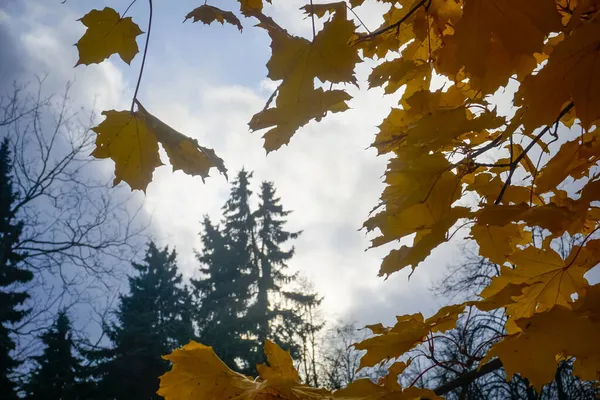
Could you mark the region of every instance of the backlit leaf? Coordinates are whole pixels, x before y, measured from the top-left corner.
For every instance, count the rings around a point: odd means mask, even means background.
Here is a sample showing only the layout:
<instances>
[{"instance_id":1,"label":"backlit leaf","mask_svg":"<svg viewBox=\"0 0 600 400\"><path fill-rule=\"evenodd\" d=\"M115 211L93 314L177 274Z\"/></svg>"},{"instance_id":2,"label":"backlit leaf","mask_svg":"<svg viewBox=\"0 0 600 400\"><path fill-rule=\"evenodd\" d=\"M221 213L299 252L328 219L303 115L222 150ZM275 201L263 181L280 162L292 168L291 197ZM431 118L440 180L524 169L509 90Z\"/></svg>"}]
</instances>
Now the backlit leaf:
<instances>
[{"instance_id":1,"label":"backlit leaf","mask_svg":"<svg viewBox=\"0 0 600 400\"><path fill-rule=\"evenodd\" d=\"M137 114L126 111L119 111L111 110L102 112L106 119L93 129L97 134L96 148L91 154L97 158L112 158L115 163L115 185L124 180L133 189L145 190L152 179L152 174L155 168L162 165L158 152L158 140L153 131L149 129L144 118Z\"/></svg>"},{"instance_id":2,"label":"backlit leaf","mask_svg":"<svg viewBox=\"0 0 600 400\"><path fill-rule=\"evenodd\" d=\"M174 170L179 170L191 175L200 175L204 180L208 175L210 168L215 167L225 175L226 169L223 162L211 149L200 146L196 141L176 131L146 111L138 102L139 111L132 113L128 111L106 111L101 113L107 118L93 129L97 134L96 147L92 154L97 158L111 158L115 163L115 185L122 181L127 182L131 188L145 191L147 186L150 182L155 168L162 165L158 152L158 142L162 144L170 160Z\"/></svg>"},{"instance_id":3,"label":"backlit leaf","mask_svg":"<svg viewBox=\"0 0 600 400\"><path fill-rule=\"evenodd\" d=\"M466 304L460 304L443 307L435 315L425 320L421 313L410 315L397 316L397 322L391 329L384 331L376 329L372 332L380 335L365 339L361 342L354 345L357 350L366 350L366 354L361 358L360 364L360 368L373 366L383 361L398 357L414 347L418 344L431 332L442 332L453 328L456 324L458 317L464 310Z\"/></svg>"},{"instance_id":4,"label":"backlit leaf","mask_svg":"<svg viewBox=\"0 0 600 400\"><path fill-rule=\"evenodd\" d=\"M517 373L527 378L536 389L540 390L543 385L553 380L557 369L556 355L575 356L575 373L585 378L597 377L600 370L600 354L596 338L600 327L600 323L593 321L586 317L572 313L569 309L559 306L547 312L537 314L530 319L517 320L517 324L522 331L513 335L494 345L488 353L486 359L496 356L500 358L507 373L508 378Z\"/></svg>"},{"instance_id":5,"label":"backlit leaf","mask_svg":"<svg viewBox=\"0 0 600 400\"><path fill-rule=\"evenodd\" d=\"M486 92L494 92L493 88L505 84L509 77L520 69L520 63L526 62L527 58L533 59L534 53L543 51L544 40L549 33L558 31L563 27L554 0L465 0L462 18L457 22L455 35L457 60L459 64L465 66L467 72L481 81L480 86L486 88ZM486 73L490 67L495 69L493 76ZM493 85L485 81L490 79L494 80Z\"/></svg>"},{"instance_id":6,"label":"backlit leaf","mask_svg":"<svg viewBox=\"0 0 600 400\"><path fill-rule=\"evenodd\" d=\"M549 58L548 62L540 72L525 79L516 96L519 105L524 105L528 108L525 124L533 127L545 124L551 124L557 117L566 102L572 99L575 105L576 115L587 128L596 120L600 119L600 78L597 73L600 68L600 20L596 19L578 29L556 46Z\"/></svg>"},{"instance_id":7,"label":"backlit leaf","mask_svg":"<svg viewBox=\"0 0 600 400\"><path fill-rule=\"evenodd\" d=\"M230 11L222 10L216 7L205 4L189 12L186 16L184 22L188 19L193 19L193 23L200 21L209 26L214 21L220 22L222 24L228 23L237 27L241 32L243 29L241 23L237 17Z\"/></svg>"},{"instance_id":8,"label":"backlit leaf","mask_svg":"<svg viewBox=\"0 0 600 400\"><path fill-rule=\"evenodd\" d=\"M260 24L268 32L272 40L273 57L268 61L269 78L282 81L278 89L274 107L265 109L253 117L249 124L252 131L272 127L265 135L265 148L269 151L275 150L288 143L297 129L313 119L319 120L325 116L327 112L340 112L348 108L345 102L351 98L346 92L339 90L325 90L314 87L314 79L318 78L321 82L342 83L355 83L354 66L359 59L356 50L349 45L348 41L354 29L354 24L346 19L346 8L337 11L332 19L327 22L312 42L300 37L292 36L276 27L270 25Z\"/></svg>"},{"instance_id":9,"label":"backlit leaf","mask_svg":"<svg viewBox=\"0 0 600 400\"><path fill-rule=\"evenodd\" d=\"M507 305L507 313L514 319L529 318L535 313L547 311L556 306L571 308L572 300L572 295L587 287L587 282L583 275L597 264L598 260L594 242L590 242L586 248L574 247L568 259L564 260L552 249L539 249L532 247L516 251L508 259L516 268L502 267L500 276L494 278L491 284L480 295L485 298L495 295L509 285L518 285L522 286L521 295L512 297Z\"/></svg>"},{"instance_id":10,"label":"backlit leaf","mask_svg":"<svg viewBox=\"0 0 600 400\"><path fill-rule=\"evenodd\" d=\"M163 358L173 363L171 370L160 377L160 387L158 394L168 400L221 400L227 398L233 398L253 389L257 384L247 377L231 370L218 358L211 347L193 341L179 349L175 350Z\"/></svg>"},{"instance_id":11,"label":"backlit leaf","mask_svg":"<svg viewBox=\"0 0 600 400\"><path fill-rule=\"evenodd\" d=\"M128 64L130 63L138 52L138 46L136 41L136 37L143 33L137 24L133 22L131 17L121 18L119 14L112 8L106 7L102 10L92 10L79 20L88 28L76 45L79 52L79 59L76 65L82 64L87 65L94 63L99 63L110 57L113 54L119 54L122 60Z\"/></svg>"},{"instance_id":12,"label":"backlit leaf","mask_svg":"<svg viewBox=\"0 0 600 400\"><path fill-rule=\"evenodd\" d=\"M257 366L259 374L262 379L267 379L275 377L289 379L296 382L299 382L299 377L298 373L293 366L293 362L291 356L270 340L267 340L265 344L265 353L267 356L267 360L269 365L261 364Z\"/></svg>"}]
</instances>

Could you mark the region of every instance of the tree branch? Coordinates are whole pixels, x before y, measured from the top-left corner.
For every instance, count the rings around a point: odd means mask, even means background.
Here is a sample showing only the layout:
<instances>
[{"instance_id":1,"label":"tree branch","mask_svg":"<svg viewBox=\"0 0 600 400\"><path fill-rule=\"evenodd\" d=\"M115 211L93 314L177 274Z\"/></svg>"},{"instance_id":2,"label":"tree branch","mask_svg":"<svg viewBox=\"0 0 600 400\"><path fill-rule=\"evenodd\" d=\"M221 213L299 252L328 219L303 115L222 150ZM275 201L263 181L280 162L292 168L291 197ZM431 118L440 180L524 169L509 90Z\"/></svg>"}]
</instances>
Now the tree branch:
<instances>
[{"instance_id":1,"label":"tree branch","mask_svg":"<svg viewBox=\"0 0 600 400\"><path fill-rule=\"evenodd\" d=\"M453 390L463 386L469 384L478 378L499 369L503 366L500 359L496 358L480 367L479 369L475 369L468 372L453 380L434 389L435 395L443 395Z\"/></svg>"},{"instance_id":2,"label":"tree branch","mask_svg":"<svg viewBox=\"0 0 600 400\"><path fill-rule=\"evenodd\" d=\"M552 124L546 126L529 144L519 155L515 160L511 160L511 165L509 175L502 188L494 204L495 205L499 204L506 190L511 183L511 179L513 175L516 168L520 162L527 154L531 149L545 134L551 130L553 126L559 122L573 107L575 103L570 102L560 113L556 119ZM512 152L512 145L511 150Z\"/></svg>"}]
</instances>

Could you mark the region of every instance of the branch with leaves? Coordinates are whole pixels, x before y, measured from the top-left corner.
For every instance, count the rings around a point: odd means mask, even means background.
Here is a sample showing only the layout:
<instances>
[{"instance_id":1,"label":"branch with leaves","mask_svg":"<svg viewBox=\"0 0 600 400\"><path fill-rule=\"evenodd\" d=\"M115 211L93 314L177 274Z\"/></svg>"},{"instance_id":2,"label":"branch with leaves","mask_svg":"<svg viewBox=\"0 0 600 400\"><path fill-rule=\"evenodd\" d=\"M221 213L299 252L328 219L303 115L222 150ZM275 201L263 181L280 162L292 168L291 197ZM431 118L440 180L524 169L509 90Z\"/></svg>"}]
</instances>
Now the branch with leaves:
<instances>
[{"instance_id":1,"label":"branch with leaves","mask_svg":"<svg viewBox=\"0 0 600 400\"><path fill-rule=\"evenodd\" d=\"M477 300L445 307L428 319L419 314L399 316L395 327L371 326L374 336L356 345L366 351L360 366L390 363L434 335L451 329L466 309L505 312L507 335L489 348L480 361L494 366L501 362L508 376L520 376L537 389L554 378L558 356L573 359L573 374L588 380L600 379L600 346L588 340L600 327L599 284L591 285L584 276L600 257L600 242L595 233L600 226L598 165L600 149L597 133L600 110L598 63L600 56L600 16L597 1L537 0L533 3L514 0L420 0L387 4L381 27L363 33L359 14L375 1L353 0L315 5L311 0L301 9L310 16L311 37L294 36L268 15L262 0L238 0L241 15L259 20L258 28L269 35L272 54L267 66L269 79L281 82L266 106L249 121L251 131L265 130L265 150L274 151L289 143L300 128L327 115L346 111L351 97L343 84L359 85L354 71L360 63L374 63L368 79L369 87L381 87L386 95L401 93L399 102L380 125L372 147L389 158L381 200L363 226L370 232L379 232L372 240L372 247L394 242L399 244L383 260L379 275L387 276L410 267L414 271L436 249L464 232L478 245L479 255L499 266L499 275L489 281ZM168 127L141 106L137 88L132 100L138 111L104 111L106 118L97 128L95 157L115 160L115 183L126 181L132 189L146 190L155 168L162 164L157 151L161 142L174 168L205 177L212 166L225 173L224 163L214 152ZM128 64L138 51L135 39L142 32L132 20L108 8L92 11L81 19L88 29L78 44L81 65L99 62L116 53ZM375 397L377 393L393 391L394 396L433 397L412 386L402 390L394 380L406 365L393 363L388 377L377 384L360 383L332 394L298 387L292 370L262 369L259 387L227 372L232 396L266 387L287 399L292 388L319 396ZM177 371L186 371L187 350L193 353L198 365L218 369L213 353L194 343L170 356L176 366L164 381L176 381ZM227 23L241 30L242 22L234 13L205 4L187 15L195 21ZM565 257L556 251L563 236L586 238ZM503 93L513 107L507 115L499 113L495 93ZM173 390L166 382L161 390L168 400L185 398L185 390ZM520 82L516 91L507 90L511 79ZM444 87L434 91L433 79L444 82ZM478 374L467 372L459 386ZM528 347L533 342L537 348L531 357ZM211 372L199 367L198 377ZM209 393L197 393L201 398L210 399ZM267 344L267 354L278 353ZM316 19L325 19L319 31ZM553 145L560 137L562 144L558 149ZM576 180L578 189L568 185Z\"/></svg>"}]
</instances>

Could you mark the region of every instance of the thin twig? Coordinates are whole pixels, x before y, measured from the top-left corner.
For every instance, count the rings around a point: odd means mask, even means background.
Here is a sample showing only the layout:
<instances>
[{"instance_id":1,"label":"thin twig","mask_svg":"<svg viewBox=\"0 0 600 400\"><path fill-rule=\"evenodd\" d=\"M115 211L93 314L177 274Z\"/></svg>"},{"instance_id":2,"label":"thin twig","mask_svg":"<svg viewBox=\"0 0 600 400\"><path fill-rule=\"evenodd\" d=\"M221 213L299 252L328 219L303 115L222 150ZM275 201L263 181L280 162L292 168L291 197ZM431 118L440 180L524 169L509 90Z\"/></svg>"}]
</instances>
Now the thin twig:
<instances>
[{"instance_id":1,"label":"thin twig","mask_svg":"<svg viewBox=\"0 0 600 400\"><path fill-rule=\"evenodd\" d=\"M133 5L134 4L135 4L137 0L132 0L131 2L125 10L121 16L121 18L125 17L125 16L129 10Z\"/></svg>"},{"instance_id":2,"label":"thin twig","mask_svg":"<svg viewBox=\"0 0 600 400\"><path fill-rule=\"evenodd\" d=\"M313 2L314 1L310 0L311 13L312 29L313 40L314 42L316 36L315 19L315 15L314 17L315 12Z\"/></svg>"},{"instance_id":3,"label":"thin twig","mask_svg":"<svg viewBox=\"0 0 600 400\"><path fill-rule=\"evenodd\" d=\"M369 34L373 34L372 33L364 23L355 11L346 3L346 6L348 10L350 10L357 19L359 22Z\"/></svg>"},{"instance_id":4,"label":"thin twig","mask_svg":"<svg viewBox=\"0 0 600 400\"><path fill-rule=\"evenodd\" d=\"M133 97L131 107L131 111L133 114L134 107L136 102L139 89L144 69L148 48L151 30L153 13L153 5L152 0L148 0L149 2L149 15L147 35L145 44L144 49L140 70Z\"/></svg>"},{"instance_id":5,"label":"thin twig","mask_svg":"<svg viewBox=\"0 0 600 400\"><path fill-rule=\"evenodd\" d=\"M403 23L415 13L418 9L426 4L430 0L421 0L410 10L408 11L406 15L401 18L401 19L393 24L383 28L381 28L371 33L360 38L360 40L370 40L388 31L395 29Z\"/></svg>"},{"instance_id":6,"label":"thin twig","mask_svg":"<svg viewBox=\"0 0 600 400\"><path fill-rule=\"evenodd\" d=\"M546 133L550 131L557 121L559 121L573 108L574 104L573 102L570 102L560 113L556 119L552 124L545 127L529 144L521 153L517 158L511 161L511 169L508 177L504 184L498 197L494 203L494 205L498 205L502 199L503 196L506 190L509 185L515 170L520 161L524 158L531 149ZM512 145L511 150L512 152Z\"/></svg>"}]
</instances>

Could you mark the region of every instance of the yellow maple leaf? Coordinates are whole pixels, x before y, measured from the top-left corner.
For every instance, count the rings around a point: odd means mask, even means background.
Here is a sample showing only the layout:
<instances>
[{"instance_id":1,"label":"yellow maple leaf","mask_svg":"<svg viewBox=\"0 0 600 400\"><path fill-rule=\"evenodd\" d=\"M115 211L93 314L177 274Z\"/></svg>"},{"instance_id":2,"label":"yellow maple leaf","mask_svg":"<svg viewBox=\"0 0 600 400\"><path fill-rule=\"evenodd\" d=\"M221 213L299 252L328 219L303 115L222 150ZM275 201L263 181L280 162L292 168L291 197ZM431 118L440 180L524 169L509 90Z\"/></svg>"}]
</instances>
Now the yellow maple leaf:
<instances>
[{"instance_id":1,"label":"yellow maple leaf","mask_svg":"<svg viewBox=\"0 0 600 400\"><path fill-rule=\"evenodd\" d=\"M430 255L431 251L441 244L448 240L447 232L459 219L470 217L471 213L469 209L465 207L453 207L433 221L424 222L427 224L414 229L417 233L412 246L403 246L399 249L391 250L389 254L384 258L379 271L379 276L388 276L393 273L399 271L408 266L411 266L413 270ZM400 215L403 216L416 216L413 213L421 211L429 211L426 204L421 204L408 209ZM374 246L378 245L390 239L390 232L388 232L385 225L379 225L386 230L382 239L373 241ZM391 221L399 227L411 226L395 219ZM433 217L432 213L428 213L429 217Z\"/></svg>"},{"instance_id":2,"label":"yellow maple leaf","mask_svg":"<svg viewBox=\"0 0 600 400\"><path fill-rule=\"evenodd\" d=\"M156 136L157 140L161 143L167 154L174 171L181 170L187 174L195 176L200 176L203 180L208 177L210 169L214 167L227 177L227 170L222 159L217 156L213 149L200 146L196 140L186 136L175 130L151 114L138 102L136 102L139 114L143 116L149 128L153 131Z\"/></svg>"},{"instance_id":3,"label":"yellow maple leaf","mask_svg":"<svg viewBox=\"0 0 600 400\"><path fill-rule=\"evenodd\" d=\"M87 27L86 31L76 45L79 52L79 59L76 66L82 64L86 65L102 62L113 54L118 54L125 63L129 64L139 51L136 40L137 36L143 33L137 24L134 23L131 17L121 18L119 14L112 8L107 7L102 10L92 10L79 20Z\"/></svg>"},{"instance_id":4,"label":"yellow maple leaf","mask_svg":"<svg viewBox=\"0 0 600 400\"><path fill-rule=\"evenodd\" d=\"M484 257L488 258L492 262L499 265L503 265L507 259L517 248L517 246L531 243L532 239L531 232L527 232L523 230L523 225L509 224L501 227L482 224L474 224L471 230L471 234L479 246L479 254Z\"/></svg>"},{"instance_id":5,"label":"yellow maple leaf","mask_svg":"<svg viewBox=\"0 0 600 400\"><path fill-rule=\"evenodd\" d=\"M384 62L373 69L368 79L370 88L385 85L385 93L388 94L395 92L407 84L407 86L404 97L422 90L428 90L431 77L431 69L426 63L413 61L403 58Z\"/></svg>"},{"instance_id":6,"label":"yellow maple leaf","mask_svg":"<svg viewBox=\"0 0 600 400\"><path fill-rule=\"evenodd\" d=\"M589 199L582 197L578 203L574 202L568 202L568 204L559 204L560 202L551 201L546 204L542 204L531 207L524 203L507 205L493 205L483 208L478 215L478 222L492 226L504 226L512 222L525 221L528 226L538 226L544 229L548 229L554 236L559 236L566 232L573 234L578 233L583 226L587 215L587 210L590 204Z\"/></svg>"},{"instance_id":7,"label":"yellow maple leaf","mask_svg":"<svg viewBox=\"0 0 600 400\"><path fill-rule=\"evenodd\" d=\"M316 389L298 383L298 375L292 366L290 355L268 340L265 347L270 366L262 365L259 369L261 373L260 379L254 380L231 370L218 358L211 347L192 341L180 349L175 350L163 358L173 363L171 370L160 377L160 387L157 393L167 400L220 400L225 399L248 400L268 400L277 398L293 400L325 400L330 399L330 392L323 389Z\"/></svg>"},{"instance_id":8,"label":"yellow maple leaf","mask_svg":"<svg viewBox=\"0 0 600 400\"><path fill-rule=\"evenodd\" d=\"M267 357L268 365L264 364L257 365L257 369L261 378L266 379L274 378L287 379L291 380L295 382L299 382L299 377L298 373L294 367L292 359L289 353L283 350L273 342L270 340L266 340L265 345L265 353Z\"/></svg>"},{"instance_id":9,"label":"yellow maple leaf","mask_svg":"<svg viewBox=\"0 0 600 400\"><path fill-rule=\"evenodd\" d=\"M97 158L112 158L115 163L115 185L124 180L133 189L144 190L152 179L152 174L155 168L162 165L158 152L158 141L153 131L149 129L144 118L137 114L126 111L109 110L101 113L107 118L93 129L97 134L96 148L91 154Z\"/></svg>"},{"instance_id":10,"label":"yellow maple leaf","mask_svg":"<svg viewBox=\"0 0 600 400\"><path fill-rule=\"evenodd\" d=\"M578 179L586 176L590 168L595 165L600 158L600 142L595 134L588 133L575 140L563 144L559 150L542 169L535 181L537 193L544 193L549 191L556 187L568 177Z\"/></svg>"},{"instance_id":11,"label":"yellow maple leaf","mask_svg":"<svg viewBox=\"0 0 600 400\"><path fill-rule=\"evenodd\" d=\"M273 151L288 143L298 128L305 125L312 119L319 121L329 112L333 113L342 112L348 109L346 102L352 97L343 90L331 90L325 91L320 88L302 93L294 93L287 87L280 87L278 97L276 101L276 107L266 109L254 115L249 124L251 130L258 130L273 127L262 136L265 140L264 147L267 152ZM299 97L287 97L297 95Z\"/></svg>"},{"instance_id":12,"label":"yellow maple leaf","mask_svg":"<svg viewBox=\"0 0 600 400\"><path fill-rule=\"evenodd\" d=\"M393 382L396 384L375 384L369 379L364 378L353 381L344 388L334 392L333 399L338 400L417 400L421 399L438 400L444 399L436 395L432 390L414 387L410 387L403 389L397 382L398 374L390 369L385 382ZM395 365L404 363L395 363Z\"/></svg>"},{"instance_id":13,"label":"yellow maple leaf","mask_svg":"<svg viewBox=\"0 0 600 400\"><path fill-rule=\"evenodd\" d=\"M345 9L347 6L345 1L341 1L339 2L330 3L312 4L308 4L300 8L308 15L315 15L320 18L324 17L328 13L345 12Z\"/></svg>"},{"instance_id":14,"label":"yellow maple leaf","mask_svg":"<svg viewBox=\"0 0 600 400\"><path fill-rule=\"evenodd\" d=\"M246 16L252 16L256 13L261 13L263 8L263 0L238 0L240 4L240 9L242 13ZM267 0L268 3L271 3L271 0Z\"/></svg>"},{"instance_id":15,"label":"yellow maple leaf","mask_svg":"<svg viewBox=\"0 0 600 400\"><path fill-rule=\"evenodd\" d=\"M162 358L173 363L171 370L160 377L160 387L157 393L167 400L220 400L235 397L255 387L255 382L247 377L231 370L218 358L211 347L190 340L190 343Z\"/></svg>"},{"instance_id":16,"label":"yellow maple leaf","mask_svg":"<svg viewBox=\"0 0 600 400\"><path fill-rule=\"evenodd\" d=\"M317 34L312 42L300 37L292 36L277 25L262 23L258 25L267 30L272 40L273 55L267 64L269 79L282 81L278 89L274 107L265 109L254 116L248 125L253 131L273 127L264 135L266 152L275 150L288 143L297 129L313 119L319 120L325 116L327 112L336 112L345 111L348 107L345 102L351 98L345 91L316 89L314 83L315 77L322 82L341 83L355 83L354 66L359 60L357 50L349 46L349 40L356 26L347 19L345 8L337 8L334 17L325 23L322 30Z\"/></svg>"},{"instance_id":17,"label":"yellow maple leaf","mask_svg":"<svg viewBox=\"0 0 600 400\"><path fill-rule=\"evenodd\" d=\"M489 286L482 291L481 295L484 299L497 294L510 285L521 287L521 295L510 297L510 301L507 305L507 314L516 320L520 318L527 318L537 313L549 310L556 306L571 308L572 302L572 295L587 287L587 281L583 275L598 263L597 258L596 241L587 242L586 247L574 247L565 261L552 249L539 249L531 247L516 251L507 258L516 268L502 267L500 276L494 278Z\"/></svg>"},{"instance_id":18,"label":"yellow maple leaf","mask_svg":"<svg viewBox=\"0 0 600 400\"><path fill-rule=\"evenodd\" d=\"M508 337L492 346L482 363L496 356L500 358L508 377L518 373L527 378L532 385L539 391L543 385L554 379L557 367L556 357L560 355L576 357L574 373L585 379L597 379L600 372L600 350L597 344L597 334L600 329L600 323L592 320L585 316L576 314L564 307L558 306L547 312L536 314L530 318L515 321L521 331Z\"/></svg>"},{"instance_id":19,"label":"yellow maple leaf","mask_svg":"<svg viewBox=\"0 0 600 400\"><path fill-rule=\"evenodd\" d=\"M486 88L485 93L491 93L499 86L505 84L510 76L522 68L521 63L527 63L528 57L535 67L535 61L533 55L542 51L545 38L552 32L560 31L562 27L560 16L557 10L555 0L465 0L462 17L456 24L454 36L455 45L452 49L456 51L456 60L458 65L464 65L467 72L480 81L479 86ZM488 74L491 68L492 73Z\"/></svg>"},{"instance_id":20,"label":"yellow maple leaf","mask_svg":"<svg viewBox=\"0 0 600 400\"><path fill-rule=\"evenodd\" d=\"M464 310L467 303L452 305L441 308L435 315L425 320L421 313L409 315L397 316L397 321L394 327L384 330L377 326L372 332L379 335L364 340L354 345L357 350L366 350L366 353L362 356L359 368L370 367L375 365L383 361L398 357L405 353L424 340L425 337L431 332L439 332L448 330L454 328L458 317Z\"/></svg>"},{"instance_id":21,"label":"yellow maple leaf","mask_svg":"<svg viewBox=\"0 0 600 400\"><path fill-rule=\"evenodd\" d=\"M556 46L549 58L548 62L540 72L525 79L522 84L516 96L515 104L525 106L528 110L524 122L526 126L535 127L552 123L558 116L565 103L572 99L575 105L576 115L581 121L584 127L589 127L592 123L600 118L600 79L597 72L600 68L600 21L596 18L575 31Z\"/></svg>"},{"instance_id":22,"label":"yellow maple leaf","mask_svg":"<svg viewBox=\"0 0 600 400\"><path fill-rule=\"evenodd\" d=\"M487 111L474 116L465 104L465 94L460 90L454 87L452 90L431 92L424 90L418 91L405 100L403 109L393 109L380 126L380 130L373 145L382 153L389 152L400 146L407 146L424 152L440 150L463 141L466 133L498 128L504 124L504 118L497 116L495 111Z\"/></svg>"},{"instance_id":23,"label":"yellow maple leaf","mask_svg":"<svg viewBox=\"0 0 600 400\"><path fill-rule=\"evenodd\" d=\"M231 11L222 10L216 7L205 4L196 8L188 13L185 18L184 22L188 19L192 18L194 22L200 21L209 26L214 21L220 22L223 26L226 22L237 27L241 32L243 28L240 21Z\"/></svg>"},{"instance_id":24,"label":"yellow maple leaf","mask_svg":"<svg viewBox=\"0 0 600 400\"><path fill-rule=\"evenodd\" d=\"M132 189L145 190L152 179L152 175L156 167L162 165L158 151L158 143L161 142L171 161L174 170L180 169L191 175L200 175L204 180L212 166L227 174L222 160L212 150L198 145L196 141L176 131L146 111L138 102L138 112L109 110L101 113L107 118L92 130L97 133L96 148L91 154L97 158L111 158L115 163L115 185L122 181L127 182Z\"/></svg>"},{"instance_id":25,"label":"yellow maple leaf","mask_svg":"<svg viewBox=\"0 0 600 400\"><path fill-rule=\"evenodd\" d=\"M485 204L493 204L499 196L504 186L504 182L497 174L483 173L478 173L469 184L467 187L468 190L477 192L485 200ZM531 189L528 187L513 185L509 185L505 190L501 200L501 205L516 205L525 204L531 202L536 205L541 204L541 197L531 193Z\"/></svg>"}]
</instances>

